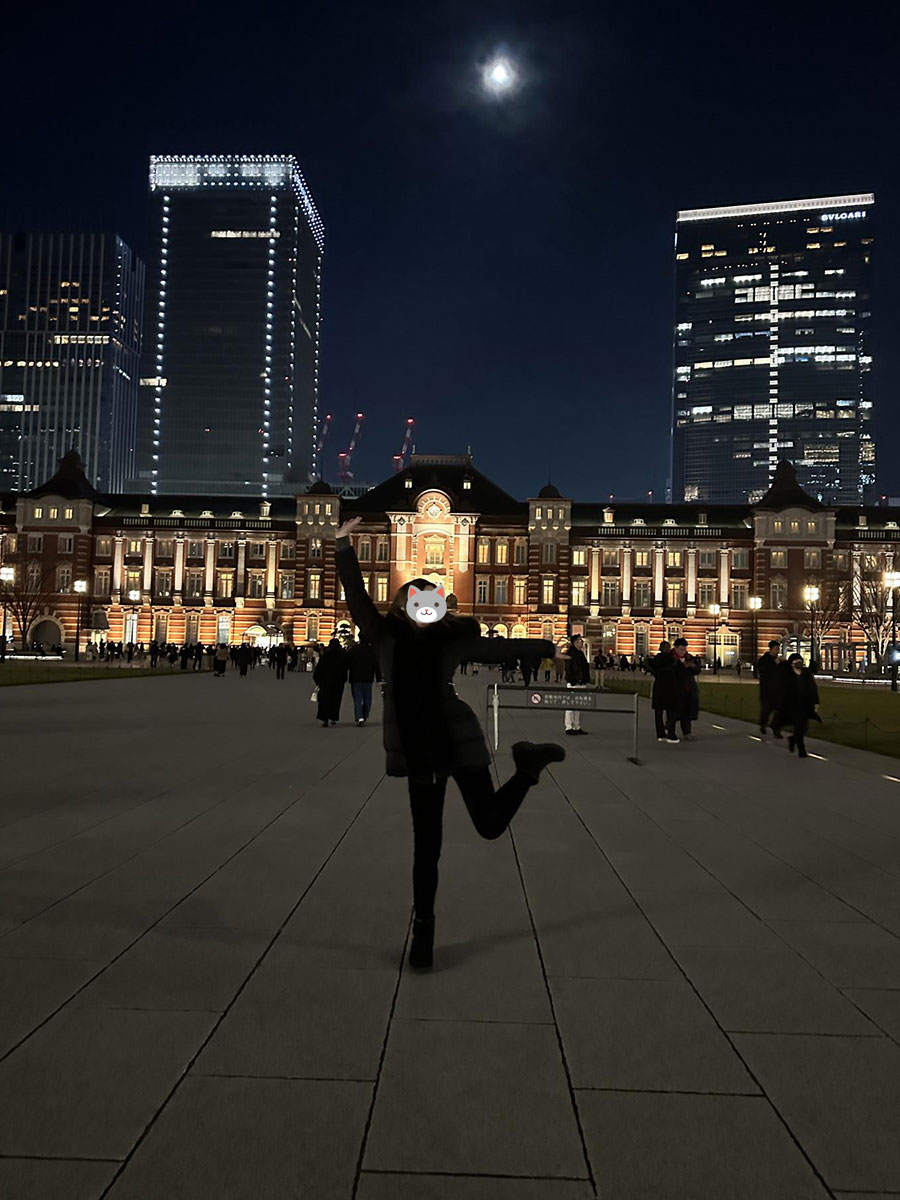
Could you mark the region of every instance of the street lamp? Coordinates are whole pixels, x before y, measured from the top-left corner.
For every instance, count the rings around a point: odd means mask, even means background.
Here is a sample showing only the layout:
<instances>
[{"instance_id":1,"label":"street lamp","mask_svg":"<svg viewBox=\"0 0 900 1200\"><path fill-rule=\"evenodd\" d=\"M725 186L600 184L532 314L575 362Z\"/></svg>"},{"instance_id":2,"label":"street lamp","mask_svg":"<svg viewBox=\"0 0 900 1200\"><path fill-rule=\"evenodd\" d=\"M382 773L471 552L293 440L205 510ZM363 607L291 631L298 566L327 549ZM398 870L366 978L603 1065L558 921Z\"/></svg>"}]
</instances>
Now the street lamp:
<instances>
[{"instance_id":1,"label":"street lamp","mask_svg":"<svg viewBox=\"0 0 900 1200\"><path fill-rule=\"evenodd\" d=\"M891 592L891 690L895 692L898 690L898 657L896 643L896 621L897 593L900 588L900 571L887 571L884 575L884 584Z\"/></svg>"},{"instance_id":2,"label":"street lamp","mask_svg":"<svg viewBox=\"0 0 900 1200\"><path fill-rule=\"evenodd\" d=\"M6 658L7 637L6 636L6 587L14 582L15 576L15 568L11 566L0 567L0 584L4 585L4 592L2 608L2 625L0 625L0 662L5 662Z\"/></svg>"},{"instance_id":3,"label":"street lamp","mask_svg":"<svg viewBox=\"0 0 900 1200\"><path fill-rule=\"evenodd\" d=\"M80 642L82 619L83 598L87 591L88 585L86 580L76 580L73 585L73 588L78 597L76 621L75 662L79 662L80 656Z\"/></svg>"},{"instance_id":4,"label":"street lamp","mask_svg":"<svg viewBox=\"0 0 900 1200\"><path fill-rule=\"evenodd\" d=\"M131 589L128 593L128 598L132 604L132 619L131 637L126 639L126 641L136 641L137 625L137 613L139 609L139 603L141 599L141 592L137 589Z\"/></svg>"},{"instance_id":5,"label":"street lamp","mask_svg":"<svg viewBox=\"0 0 900 1200\"><path fill-rule=\"evenodd\" d=\"M763 603L762 598L758 596L751 596L748 600L749 607L752 613L752 637L753 641L752 658L752 662L754 673L756 669L756 662L759 654L758 635L758 615Z\"/></svg>"},{"instance_id":6,"label":"street lamp","mask_svg":"<svg viewBox=\"0 0 900 1200\"><path fill-rule=\"evenodd\" d=\"M810 612L810 652L811 666L814 671L817 664L816 649L816 640L817 606L820 596L820 588L815 585L807 585L804 589L804 597Z\"/></svg>"},{"instance_id":7,"label":"street lamp","mask_svg":"<svg viewBox=\"0 0 900 1200\"><path fill-rule=\"evenodd\" d=\"M718 619L721 611L721 607L718 603L710 604L708 611L714 619L713 628L713 673L718 674L717 661L717 641Z\"/></svg>"}]
</instances>

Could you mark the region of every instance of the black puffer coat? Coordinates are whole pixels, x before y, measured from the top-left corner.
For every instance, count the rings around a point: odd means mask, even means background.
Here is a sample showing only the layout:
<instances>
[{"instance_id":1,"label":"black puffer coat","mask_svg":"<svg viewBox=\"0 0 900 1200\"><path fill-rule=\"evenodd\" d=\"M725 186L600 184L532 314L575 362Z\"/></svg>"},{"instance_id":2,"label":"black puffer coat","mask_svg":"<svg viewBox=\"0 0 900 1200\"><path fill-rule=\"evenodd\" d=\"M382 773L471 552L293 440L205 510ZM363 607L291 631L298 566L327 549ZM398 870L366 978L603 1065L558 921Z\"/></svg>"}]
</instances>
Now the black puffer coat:
<instances>
[{"instance_id":1,"label":"black puffer coat","mask_svg":"<svg viewBox=\"0 0 900 1200\"><path fill-rule=\"evenodd\" d=\"M674 653L669 651L656 654L649 662L649 669L653 676L651 703L653 708L666 711L677 711L681 701L682 667Z\"/></svg>"},{"instance_id":2,"label":"black puffer coat","mask_svg":"<svg viewBox=\"0 0 900 1200\"><path fill-rule=\"evenodd\" d=\"M505 661L510 652L507 643L481 637L477 620L449 615L430 625L415 628L404 616L380 614L365 589L356 556L348 537L337 538L336 562L352 618L375 651L384 680L384 744L387 757L386 774L393 776L408 776L412 782L430 782L461 770L489 766L491 759L478 719L472 709L457 696L451 677L462 660L483 663ZM516 639L516 653L552 658L556 652L552 641Z\"/></svg>"}]
</instances>

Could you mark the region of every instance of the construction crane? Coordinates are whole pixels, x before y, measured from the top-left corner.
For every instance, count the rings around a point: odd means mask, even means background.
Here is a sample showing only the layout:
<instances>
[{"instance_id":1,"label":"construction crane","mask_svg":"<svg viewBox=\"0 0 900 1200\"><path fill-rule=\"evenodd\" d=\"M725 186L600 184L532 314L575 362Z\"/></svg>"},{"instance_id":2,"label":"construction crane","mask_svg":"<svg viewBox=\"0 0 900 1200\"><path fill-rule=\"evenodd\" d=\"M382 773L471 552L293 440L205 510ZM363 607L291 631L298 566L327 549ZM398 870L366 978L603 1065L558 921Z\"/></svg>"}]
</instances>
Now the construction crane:
<instances>
[{"instance_id":1,"label":"construction crane","mask_svg":"<svg viewBox=\"0 0 900 1200\"><path fill-rule=\"evenodd\" d=\"M393 456L393 461L394 473L398 473L403 469L405 457L410 446L413 434L414 418L408 418L406 422L406 427L405 434L400 453Z\"/></svg>"},{"instance_id":2,"label":"construction crane","mask_svg":"<svg viewBox=\"0 0 900 1200\"><path fill-rule=\"evenodd\" d=\"M350 466L352 455L358 443L364 414L359 411L356 415L356 422L352 437L347 451L343 452L338 455L339 465L339 480L344 483L353 478Z\"/></svg>"},{"instance_id":3,"label":"construction crane","mask_svg":"<svg viewBox=\"0 0 900 1200\"><path fill-rule=\"evenodd\" d=\"M332 414L327 414L324 419L320 427L319 431L317 447L317 454L321 454L322 450L330 428L330 424L332 420Z\"/></svg>"}]
</instances>

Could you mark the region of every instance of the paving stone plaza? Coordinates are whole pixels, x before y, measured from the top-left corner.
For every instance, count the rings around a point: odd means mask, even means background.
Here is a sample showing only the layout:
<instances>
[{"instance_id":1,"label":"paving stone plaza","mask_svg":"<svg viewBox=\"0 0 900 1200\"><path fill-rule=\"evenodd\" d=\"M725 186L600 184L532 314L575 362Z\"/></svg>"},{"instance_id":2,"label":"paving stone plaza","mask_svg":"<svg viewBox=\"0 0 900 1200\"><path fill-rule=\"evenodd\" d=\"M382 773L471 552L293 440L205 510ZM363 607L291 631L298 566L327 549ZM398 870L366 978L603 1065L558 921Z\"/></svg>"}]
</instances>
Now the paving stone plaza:
<instances>
[{"instance_id":1,"label":"paving stone plaza","mask_svg":"<svg viewBox=\"0 0 900 1200\"><path fill-rule=\"evenodd\" d=\"M900 762L811 740L816 757L799 763L781 743L752 741L752 727L702 713L695 744L657 745L643 710L642 765L632 765L629 719L584 714L585 738L564 738L562 712L503 712L498 775L510 773L509 745L520 737L564 743L568 760L548 770L500 840L480 840L452 783L448 789L432 972L413 972L405 962L412 916L412 831L405 781L385 778L378 698L368 727L355 727L348 693L339 728L317 725L309 675L278 681L263 667L247 676L143 679L0 689L3 758L0 803L0 1196L5 1200L462 1200L803 1200L900 1196ZM461 693L482 714L490 671L458 680Z\"/></svg>"}]
</instances>

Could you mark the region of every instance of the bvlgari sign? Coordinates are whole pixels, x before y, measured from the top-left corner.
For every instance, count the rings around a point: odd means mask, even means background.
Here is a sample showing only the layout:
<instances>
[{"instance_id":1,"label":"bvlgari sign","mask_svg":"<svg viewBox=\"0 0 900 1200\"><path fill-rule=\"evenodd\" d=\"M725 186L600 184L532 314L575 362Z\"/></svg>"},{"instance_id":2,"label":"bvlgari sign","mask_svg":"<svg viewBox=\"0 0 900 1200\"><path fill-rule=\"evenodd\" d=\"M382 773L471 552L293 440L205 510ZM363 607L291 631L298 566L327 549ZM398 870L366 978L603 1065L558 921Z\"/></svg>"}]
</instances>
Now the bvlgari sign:
<instances>
[{"instance_id":1,"label":"bvlgari sign","mask_svg":"<svg viewBox=\"0 0 900 1200\"><path fill-rule=\"evenodd\" d=\"M820 215L820 221L828 223L845 220L865 218L867 214L866 210L854 210L850 211L833 213L825 213Z\"/></svg>"}]
</instances>

